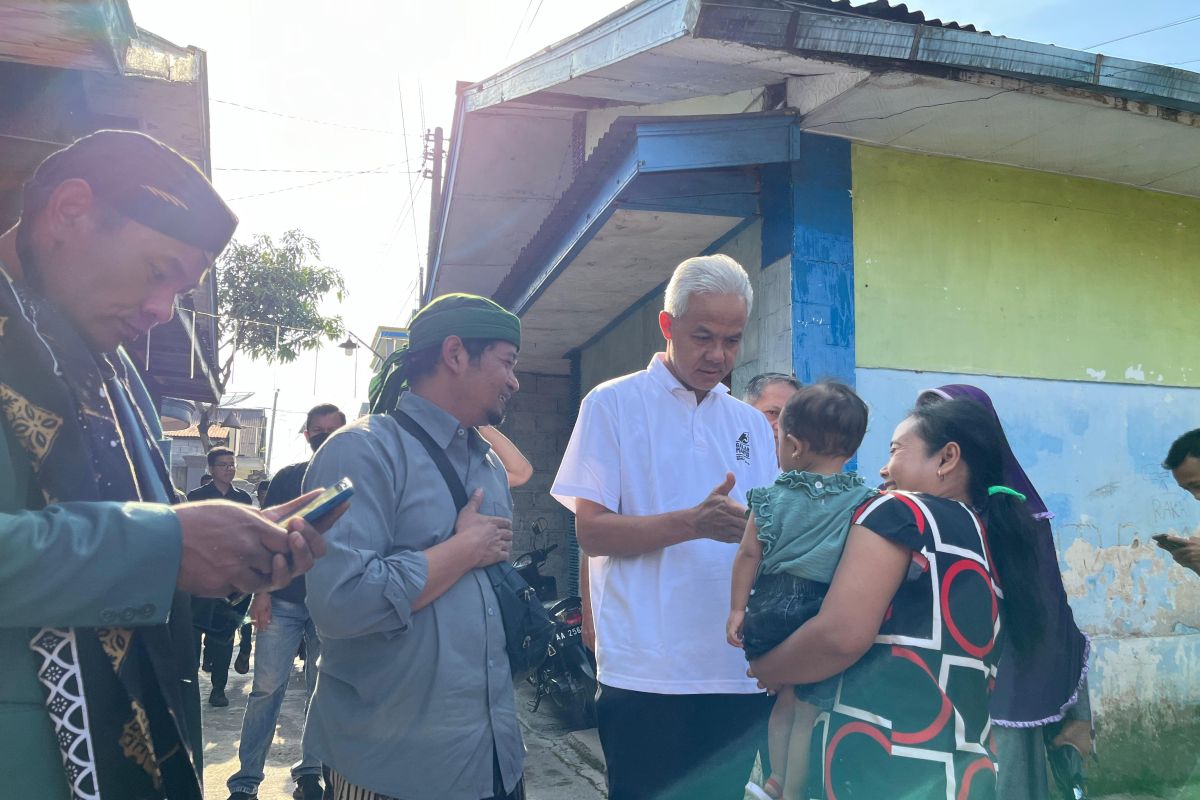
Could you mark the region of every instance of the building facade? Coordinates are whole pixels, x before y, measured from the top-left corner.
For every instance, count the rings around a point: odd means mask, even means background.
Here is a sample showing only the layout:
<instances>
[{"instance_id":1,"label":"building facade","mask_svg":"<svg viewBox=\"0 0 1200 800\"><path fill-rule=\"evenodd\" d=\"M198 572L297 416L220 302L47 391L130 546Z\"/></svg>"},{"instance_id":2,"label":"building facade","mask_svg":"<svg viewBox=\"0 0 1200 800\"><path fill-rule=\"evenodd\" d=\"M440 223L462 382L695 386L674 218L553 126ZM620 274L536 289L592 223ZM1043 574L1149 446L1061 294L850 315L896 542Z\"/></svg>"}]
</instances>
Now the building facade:
<instances>
[{"instance_id":1,"label":"building facade","mask_svg":"<svg viewBox=\"0 0 1200 800\"><path fill-rule=\"evenodd\" d=\"M727 252L748 268L757 296L732 389L761 371L793 372L804 382L832 376L853 384L871 407L871 425L857 464L868 475L885 463L891 431L924 388L950 383L975 383L993 396L1015 450L1052 510L1060 565L1077 621L1091 638L1091 685L1104 757L1094 789L1167 785L1194 769L1200 636L1200 578L1176 565L1149 538L1157 533L1191 534L1200 510L1160 466L1171 440L1200 423L1193 299L1200 290L1200 74L997 36L880 2L853 8L839 0L788 2L643 0L481 83L462 84L424 297L459 290L489 294L523 318L522 393L508 433L534 457L539 476L553 476L579 397L601 381L642 367L663 343L656 323L665 282L679 260L702 253ZM555 507L537 478L517 520ZM571 520L553 520L559 539L570 544Z\"/></svg>"}]
</instances>

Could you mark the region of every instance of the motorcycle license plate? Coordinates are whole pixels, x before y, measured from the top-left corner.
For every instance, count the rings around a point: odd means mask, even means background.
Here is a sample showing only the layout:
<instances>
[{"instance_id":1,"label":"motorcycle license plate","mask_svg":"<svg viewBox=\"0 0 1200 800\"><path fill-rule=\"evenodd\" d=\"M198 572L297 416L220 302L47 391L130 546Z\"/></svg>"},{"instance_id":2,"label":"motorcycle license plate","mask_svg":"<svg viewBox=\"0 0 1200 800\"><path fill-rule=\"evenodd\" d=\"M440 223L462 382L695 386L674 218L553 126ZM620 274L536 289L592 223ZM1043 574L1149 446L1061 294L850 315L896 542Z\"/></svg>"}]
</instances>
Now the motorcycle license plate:
<instances>
[{"instance_id":1,"label":"motorcycle license plate","mask_svg":"<svg viewBox=\"0 0 1200 800\"><path fill-rule=\"evenodd\" d=\"M576 625L561 632L556 635L557 640L561 642L581 635L582 625Z\"/></svg>"}]
</instances>

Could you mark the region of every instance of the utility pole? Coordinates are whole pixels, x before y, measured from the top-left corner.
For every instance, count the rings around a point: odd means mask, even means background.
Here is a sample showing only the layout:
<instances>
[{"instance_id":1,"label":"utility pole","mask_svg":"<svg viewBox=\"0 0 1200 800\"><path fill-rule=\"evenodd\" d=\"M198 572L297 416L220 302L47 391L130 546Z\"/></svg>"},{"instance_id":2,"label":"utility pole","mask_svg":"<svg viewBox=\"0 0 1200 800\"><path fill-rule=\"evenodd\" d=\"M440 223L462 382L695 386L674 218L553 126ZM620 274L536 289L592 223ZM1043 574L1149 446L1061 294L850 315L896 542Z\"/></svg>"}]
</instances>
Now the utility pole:
<instances>
[{"instance_id":1,"label":"utility pole","mask_svg":"<svg viewBox=\"0 0 1200 800\"><path fill-rule=\"evenodd\" d=\"M268 444L264 468L268 476L271 475L270 467L273 450L273 446L276 423L278 400L280 389L276 388L274 393L274 397L272 406L271 419Z\"/></svg>"},{"instance_id":2,"label":"utility pole","mask_svg":"<svg viewBox=\"0 0 1200 800\"><path fill-rule=\"evenodd\" d=\"M443 131L442 127L436 127L432 133L426 133L426 140L431 149L429 156L432 161L432 168L425 171L425 176L431 180L431 208L429 220L430 229L429 234L427 259L426 264L430 263L435 256L436 246L436 232L438 228L441 203L444 146ZM423 277L418 291L423 295L425 289Z\"/></svg>"}]
</instances>

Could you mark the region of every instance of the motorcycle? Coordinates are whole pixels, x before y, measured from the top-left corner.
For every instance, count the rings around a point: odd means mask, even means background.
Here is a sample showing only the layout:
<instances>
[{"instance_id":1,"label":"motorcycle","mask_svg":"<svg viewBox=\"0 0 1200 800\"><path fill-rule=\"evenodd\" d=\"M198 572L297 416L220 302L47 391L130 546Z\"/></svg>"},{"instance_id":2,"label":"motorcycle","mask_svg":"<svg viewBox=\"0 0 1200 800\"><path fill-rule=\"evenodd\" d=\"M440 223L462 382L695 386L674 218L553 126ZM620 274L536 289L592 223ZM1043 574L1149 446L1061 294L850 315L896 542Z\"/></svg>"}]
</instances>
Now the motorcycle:
<instances>
[{"instance_id":1,"label":"motorcycle","mask_svg":"<svg viewBox=\"0 0 1200 800\"><path fill-rule=\"evenodd\" d=\"M557 544L520 555L512 563L513 567L537 593L555 627L545 658L527 679L536 691L528 708L536 714L544 698L549 697L558 708L573 716L582 727L593 727L595 723L595 701L597 686L594 661L582 641L582 604L580 596L572 596L556 599L556 580L551 576L541 576L540 570ZM535 523L534 534L542 533Z\"/></svg>"}]
</instances>

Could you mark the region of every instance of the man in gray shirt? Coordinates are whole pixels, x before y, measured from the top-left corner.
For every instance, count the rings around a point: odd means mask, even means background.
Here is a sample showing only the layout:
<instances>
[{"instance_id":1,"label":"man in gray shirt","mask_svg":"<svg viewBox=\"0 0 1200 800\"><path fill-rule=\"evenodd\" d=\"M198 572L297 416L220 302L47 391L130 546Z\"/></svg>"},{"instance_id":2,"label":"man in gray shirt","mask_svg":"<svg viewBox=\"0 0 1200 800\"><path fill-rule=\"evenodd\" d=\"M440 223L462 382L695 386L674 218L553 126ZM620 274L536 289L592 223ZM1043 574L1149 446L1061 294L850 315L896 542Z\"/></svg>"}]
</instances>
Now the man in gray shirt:
<instances>
[{"instance_id":1,"label":"man in gray shirt","mask_svg":"<svg viewBox=\"0 0 1200 800\"><path fill-rule=\"evenodd\" d=\"M471 498L460 513L439 470L419 441L385 412L364 417L331 436L314 458L305 476L305 487L327 486L349 476L357 489L350 509L326 536L328 551L321 568L308 574L308 606L324 647L305 733L305 748L325 763L332 797L467 800L522 798L523 745L518 726L503 627L495 595L483 568L510 557L512 504L503 465L474 427L501 423L510 398L519 388L514 372L520 340L519 319L486 298L449 294L430 303L411 321L409 349L389 358L372 393L373 411L403 411L443 449ZM396 396L402 383L410 390Z\"/></svg>"}]
</instances>

